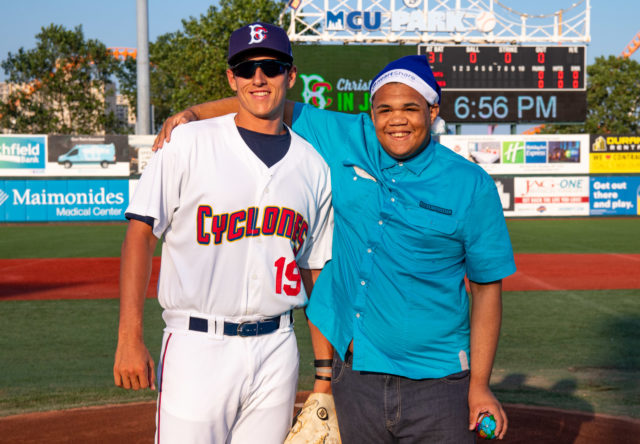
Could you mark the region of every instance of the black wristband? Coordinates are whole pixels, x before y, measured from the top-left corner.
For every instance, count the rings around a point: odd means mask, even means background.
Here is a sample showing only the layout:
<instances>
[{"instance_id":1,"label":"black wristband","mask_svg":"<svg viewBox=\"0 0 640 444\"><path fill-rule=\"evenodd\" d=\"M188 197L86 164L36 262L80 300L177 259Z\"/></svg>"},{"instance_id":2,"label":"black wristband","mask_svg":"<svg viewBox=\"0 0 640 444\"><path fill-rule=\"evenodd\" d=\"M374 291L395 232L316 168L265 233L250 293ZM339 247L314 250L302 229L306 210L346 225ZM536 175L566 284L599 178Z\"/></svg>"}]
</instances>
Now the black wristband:
<instances>
[{"instance_id":1,"label":"black wristband","mask_svg":"<svg viewBox=\"0 0 640 444\"><path fill-rule=\"evenodd\" d=\"M329 381L331 381L331 377L325 376L323 376L316 374L315 377L316 380Z\"/></svg>"},{"instance_id":2,"label":"black wristband","mask_svg":"<svg viewBox=\"0 0 640 444\"><path fill-rule=\"evenodd\" d=\"M315 360L314 361L314 366L317 367L332 367L333 361L333 359L317 359Z\"/></svg>"}]
</instances>

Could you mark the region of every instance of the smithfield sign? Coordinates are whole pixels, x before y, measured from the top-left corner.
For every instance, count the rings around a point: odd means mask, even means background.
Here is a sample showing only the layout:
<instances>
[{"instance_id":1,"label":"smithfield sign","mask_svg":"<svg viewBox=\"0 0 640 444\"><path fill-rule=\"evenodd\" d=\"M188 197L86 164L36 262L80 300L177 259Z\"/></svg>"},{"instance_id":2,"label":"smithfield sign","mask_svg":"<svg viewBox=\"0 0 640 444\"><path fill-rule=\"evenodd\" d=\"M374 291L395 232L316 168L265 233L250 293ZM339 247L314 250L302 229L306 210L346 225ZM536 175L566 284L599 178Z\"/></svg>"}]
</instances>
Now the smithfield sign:
<instances>
[{"instance_id":1,"label":"smithfield sign","mask_svg":"<svg viewBox=\"0 0 640 444\"><path fill-rule=\"evenodd\" d=\"M46 148L47 144L45 135L0 135L0 175L5 175L10 170L16 170L21 174L25 174L25 170L32 170L29 172L43 172L46 164Z\"/></svg>"}]
</instances>

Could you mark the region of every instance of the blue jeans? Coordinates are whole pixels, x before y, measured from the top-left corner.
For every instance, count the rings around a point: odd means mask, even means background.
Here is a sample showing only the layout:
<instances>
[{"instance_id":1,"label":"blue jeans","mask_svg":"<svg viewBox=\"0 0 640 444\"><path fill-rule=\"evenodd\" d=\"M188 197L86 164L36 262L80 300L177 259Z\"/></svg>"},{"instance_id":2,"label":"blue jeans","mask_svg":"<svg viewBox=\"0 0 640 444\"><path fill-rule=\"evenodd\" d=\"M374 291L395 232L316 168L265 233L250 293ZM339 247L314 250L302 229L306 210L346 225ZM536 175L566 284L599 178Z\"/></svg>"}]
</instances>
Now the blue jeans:
<instances>
[{"instance_id":1,"label":"blue jeans","mask_svg":"<svg viewBox=\"0 0 640 444\"><path fill-rule=\"evenodd\" d=\"M449 444L472 444L476 442L474 432L468 430L468 406L469 372L465 371L442 378L415 380L388 374L356 371L352 370L352 356L348 353L344 363L336 353L334 357L332 386L341 436L343 444L397 444L420 443Z\"/></svg>"}]
</instances>

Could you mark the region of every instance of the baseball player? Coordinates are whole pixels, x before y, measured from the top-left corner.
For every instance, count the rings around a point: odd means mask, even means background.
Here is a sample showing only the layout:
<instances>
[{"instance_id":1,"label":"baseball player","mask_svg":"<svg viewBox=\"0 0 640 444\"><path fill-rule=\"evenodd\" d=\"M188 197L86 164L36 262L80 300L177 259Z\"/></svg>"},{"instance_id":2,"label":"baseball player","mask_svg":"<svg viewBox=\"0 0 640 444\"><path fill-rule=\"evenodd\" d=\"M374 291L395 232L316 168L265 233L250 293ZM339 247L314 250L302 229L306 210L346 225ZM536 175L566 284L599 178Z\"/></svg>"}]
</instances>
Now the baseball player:
<instances>
[{"instance_id":1,"label":"baseball player","mask_svg":"<svg viewBox=\"0 0 640 444\"><path fill-rule=\"evenodd\" d=\"M155 388L154 364L142 340L142 309L156 241L163 237L158 295L166 325L158 368L156 431L156 443L282 443L290 427L298 376L298 350L292 326L292 308L304 306L314 280L330 256L332 227L331 193L328 166L311 146L282 123L286 91L293 86L296 76L289 39L283 30L267 23L254 23L234 31L230 38L227 77L240 105L237 113L185 125L175 132L173 141L161 152L154 155L141 178L126 214L130 220L122 251L120 328L114 368L115 384L125 388Z\"/></svg>"}]
</instances>

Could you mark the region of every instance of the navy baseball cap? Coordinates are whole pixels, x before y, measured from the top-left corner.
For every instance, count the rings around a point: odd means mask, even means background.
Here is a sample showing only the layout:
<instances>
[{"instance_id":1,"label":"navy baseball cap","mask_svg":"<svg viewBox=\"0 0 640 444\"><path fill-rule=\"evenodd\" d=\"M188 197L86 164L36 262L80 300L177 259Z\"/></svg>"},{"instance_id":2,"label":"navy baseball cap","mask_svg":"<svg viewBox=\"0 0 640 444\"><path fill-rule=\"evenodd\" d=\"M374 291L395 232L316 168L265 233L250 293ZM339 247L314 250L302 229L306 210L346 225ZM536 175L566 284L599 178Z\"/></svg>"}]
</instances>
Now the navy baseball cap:
<instances>
[{"instance_id":1,"label":"navy baseball cap","mask_svg":"<svg viewBox=\"0 0 640 444\"><path fill-rule=\"evenodd\" d=\"M275 57L285 62L291 63L293 59L291 44L287 34L282 28L274 25L262 22L254 22L236 30L231 34L229 42L228 57L227 61L230 66L235 65L244 58L249 57L254 53L264 54L263 53L271 54Z\"/></svg>"}]
</instances>

